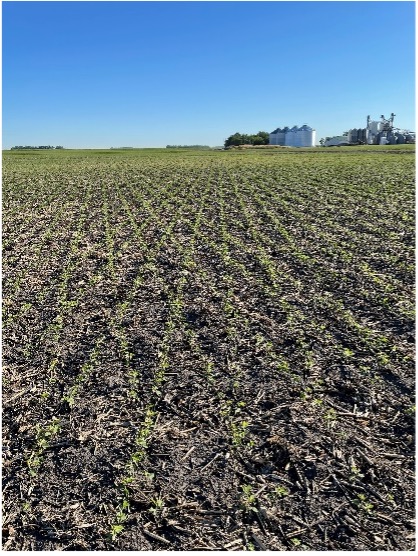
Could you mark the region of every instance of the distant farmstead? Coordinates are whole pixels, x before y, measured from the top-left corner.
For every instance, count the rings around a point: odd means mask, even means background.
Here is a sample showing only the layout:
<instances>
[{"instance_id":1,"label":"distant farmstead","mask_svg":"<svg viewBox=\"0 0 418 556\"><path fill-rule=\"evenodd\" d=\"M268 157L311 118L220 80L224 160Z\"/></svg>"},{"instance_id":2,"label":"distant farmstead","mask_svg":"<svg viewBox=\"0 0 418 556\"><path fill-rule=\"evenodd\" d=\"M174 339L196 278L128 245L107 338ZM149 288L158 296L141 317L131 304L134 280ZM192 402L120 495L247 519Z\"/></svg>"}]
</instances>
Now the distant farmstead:
<instances>
[{"instance_id":1,"label":"distant farmstead","mask_svg":"<svg viewBox=\"0 0 418 556\"><path fill-rule=\"evenodd\" d=\"M303 126L299 127L295 126L291 128L288 127L278 128L269 134L269 145L276 145L294 147L314 147L316 139L316 131L305 123Z\"/></svg>"}]
</instances>

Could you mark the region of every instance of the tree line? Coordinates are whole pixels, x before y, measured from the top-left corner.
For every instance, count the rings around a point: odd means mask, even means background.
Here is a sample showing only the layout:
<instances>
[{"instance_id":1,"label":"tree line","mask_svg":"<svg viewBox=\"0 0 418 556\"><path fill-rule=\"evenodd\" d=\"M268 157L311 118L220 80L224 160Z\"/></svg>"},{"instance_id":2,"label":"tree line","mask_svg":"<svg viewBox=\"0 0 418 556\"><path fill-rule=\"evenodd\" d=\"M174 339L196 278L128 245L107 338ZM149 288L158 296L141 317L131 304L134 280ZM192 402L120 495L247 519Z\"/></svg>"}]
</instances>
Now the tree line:
<instances>
[{"instance_id":1,"label":"tree line","mask_svg":"<svg viewBox=\"0 0 418 556\"><path fill-rule=\"evenodd\" d=\"M225 141L224 146L227 147L231 146L248 145L269 145L269 132L260 131L256 134L249 135L247 134L242 134L238 132L228 137Z\"/></svg>"},{"instance_id":2,"label":"tree line","mask_svg":"<svg viewBox=\"0 0 418 556\"><path fill-rule=\"evenodd\" d=\"M166 148L173 149L195 149L206 150L211 149L211 147L206 145L167 145Z\"/></svg>"},{"instance_id":3,"label":"tree line","mask_svg":"<svg viewBox=\"0 0 418 556\"><path fill-rule=\"evenodd\" d=\"M62 146L56 146L56 147L47 145L49 146L15 146L10 149L13 150L28 150L47 149L64 149L64 147Z\"/></svg>"}]
</instances>

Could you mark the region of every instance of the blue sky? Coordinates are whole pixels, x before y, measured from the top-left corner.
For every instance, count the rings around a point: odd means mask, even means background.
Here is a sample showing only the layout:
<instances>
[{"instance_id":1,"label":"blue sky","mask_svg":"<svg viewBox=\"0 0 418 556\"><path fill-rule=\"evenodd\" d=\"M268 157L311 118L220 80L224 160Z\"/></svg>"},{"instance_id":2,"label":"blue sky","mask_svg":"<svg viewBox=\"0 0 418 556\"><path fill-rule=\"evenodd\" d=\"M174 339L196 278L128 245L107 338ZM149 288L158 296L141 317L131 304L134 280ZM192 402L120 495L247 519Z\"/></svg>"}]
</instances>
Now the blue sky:
<instances>
[{"instance_id":1,"label":"blue sky","mask_svg":"<svg viewBox=\"0 0 418 556\"><path fill-rule=\"evenodd\" d=\"M374 118L396 112L395 125L415 130L415 66L414 49L415 7L413 2L117 2L5 2L3 6L3 148L21 144L48 144L74 148L87 148L116 146L155 147L171 144L196 144L219 145L234 132L251 133L307 123L317 130L317 140L326 135L338 134L352 127L364 127L368 113Z\"/></svg>"}]
</instances>

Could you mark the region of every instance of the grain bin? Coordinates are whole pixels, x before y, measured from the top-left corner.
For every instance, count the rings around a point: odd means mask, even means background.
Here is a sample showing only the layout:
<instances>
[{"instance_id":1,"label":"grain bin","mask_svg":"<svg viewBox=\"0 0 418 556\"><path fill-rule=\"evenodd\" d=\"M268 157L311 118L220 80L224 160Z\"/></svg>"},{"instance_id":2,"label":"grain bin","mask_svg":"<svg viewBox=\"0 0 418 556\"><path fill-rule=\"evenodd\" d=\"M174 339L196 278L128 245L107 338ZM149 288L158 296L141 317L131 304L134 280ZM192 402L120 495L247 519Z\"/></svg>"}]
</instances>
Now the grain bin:
<instances>
[{"instance_id":1,"label":"grain bin","mask_svg":"<svg viewBox=\"0 0 418 556\"><path fill-rule=\"evenodd\" d=\"M306 124L305 124L299 128L296 133L297 137L297 146L304 147L311 147L315 146L315 138L316 132L310 127Z\"/></svg>"}]
</instances>

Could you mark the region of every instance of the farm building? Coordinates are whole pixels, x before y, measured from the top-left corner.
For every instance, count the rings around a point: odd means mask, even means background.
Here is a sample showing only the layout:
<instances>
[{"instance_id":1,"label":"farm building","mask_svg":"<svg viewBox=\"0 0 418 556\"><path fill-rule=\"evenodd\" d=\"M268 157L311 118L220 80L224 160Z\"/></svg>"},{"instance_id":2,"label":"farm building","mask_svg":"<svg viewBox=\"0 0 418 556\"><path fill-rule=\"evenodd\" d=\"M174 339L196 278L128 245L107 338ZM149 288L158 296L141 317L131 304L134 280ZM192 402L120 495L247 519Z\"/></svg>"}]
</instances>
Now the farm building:
<instances>
[{"instance_id":1,"label":"farm building","mask_svg":"<svg viewBox=\"0 0 418 556\"><path fill-rule=\"evenodd\" d=\"M350 144L361 143L366 143L367 139L367 132L366 128L354 128L349 130L348 135L348 140Z\"/></svg>"},{"instance_id":2,"label":"farm building","mask_svg":"<svg viewBox=\"0 0 418 556\"><path fill-rule=\"evenodd\" d=\"M386 118L381 114L381 121L372 121L368 115L367 118L367 126L365 130L366 136L366 140L368 144L379 144L383 145L388 144L395 145L393 144L415 143L415 134L407 130L403 130L394 127L394 120L395 114L391 113L390 118Z\"/></svg>"},{"instance_id":3,"label":"farm building","mask_svg":"<svg viewBox=\"0 0 418 556\"><path fill-rule=\"evenodd\" d=\"M269 134L269 145L277 145L297 147L311 147L315 146L316 133L314 129L305 124L301 127L295 126L291 128L288 127L278 128Z\"/></svg>"},{"instance_id":4,"label":"farm building","mask_svg":"<svg viewBox=\"0 0 418 556\"><path fill-rule=\"evenodd\" d=\"M338 146L347 145L349 144L349 140L347 135L339 135L341 136L326 137L324 144L324 146Z\"/></svg>"},{"instance_id":5,"label":"farm building","mask_svg":"<svg viewBox=\"0 0 418 556\"><path fill-rule=\"evenodd\" d=\"M408 130L405 130L394 127L394 120L395 114L391 113L390 118L385 118L383 114L380 121L376 120L371 120L370 116L367 116L367 126L364 128L355 128L351 129L340 136L326 137L320 140L320 144L327 147L330 146L355 145L361 144L376 145L390 145L410 143L415 143L415 133Z\"/></svg>"}]
</instances>

